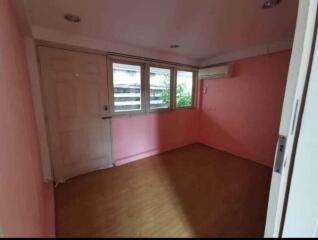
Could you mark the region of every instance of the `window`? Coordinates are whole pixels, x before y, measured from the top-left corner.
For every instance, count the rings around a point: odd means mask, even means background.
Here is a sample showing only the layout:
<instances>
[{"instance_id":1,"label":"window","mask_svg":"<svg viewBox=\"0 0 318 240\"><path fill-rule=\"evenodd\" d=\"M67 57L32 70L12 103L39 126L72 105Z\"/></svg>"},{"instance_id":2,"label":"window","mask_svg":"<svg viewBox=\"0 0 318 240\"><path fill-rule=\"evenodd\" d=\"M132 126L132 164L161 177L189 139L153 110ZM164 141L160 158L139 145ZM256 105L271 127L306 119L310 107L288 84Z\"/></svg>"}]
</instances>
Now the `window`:
<instances>
[{"instance_id":1,"label":"window","mask_svg":"<svg viewBox=\"0 0 318 240\"><path fill-rule=\"evenodd\" d=\"M109 65L110 81L109 85L112 86L109 90L110 92L111 110L114 115L140 113L158 111L165 111L174 109L191 108L195 107L196 69L187 67L179 69L174 65L141 59L136 59L118 56L109 56Z\"/></svg>"},{"instance_id":2,"label":"window","mask_svg":"<svg viewBox=\"0 0 318 240\"><path fill-rule=\"evenodd\" d=\"M141 111L142 107L141 84L141 66L137 65L118 63L112 63L113 85L114 112L137 111Z\"/></svg>"},{"instance_id":3,"label":"window","mask_svg":"<svg viewBox=\"0 0 318 240\"><path fill-rule=\"evenodd\" d=\"M149 84L150 88L149 90L150 108L151 110L158 109L166 109L170 108L171 96L170 92L171 88L171 70L169 69L154 67L150 67L149 70Z\"/></svg>"},{"instance_id":4,"label":"window","mask_svg":"<svg viewBox=\"0 0 318 240\"><path fill-rule=\"evenodd\" d=\"M177 71L176 88L176 107L179 108L192 107L193 105L193 89L194 85L193 76L193 72L191 71L185 71L179 70Z\"/></svg>"}]
</instances>

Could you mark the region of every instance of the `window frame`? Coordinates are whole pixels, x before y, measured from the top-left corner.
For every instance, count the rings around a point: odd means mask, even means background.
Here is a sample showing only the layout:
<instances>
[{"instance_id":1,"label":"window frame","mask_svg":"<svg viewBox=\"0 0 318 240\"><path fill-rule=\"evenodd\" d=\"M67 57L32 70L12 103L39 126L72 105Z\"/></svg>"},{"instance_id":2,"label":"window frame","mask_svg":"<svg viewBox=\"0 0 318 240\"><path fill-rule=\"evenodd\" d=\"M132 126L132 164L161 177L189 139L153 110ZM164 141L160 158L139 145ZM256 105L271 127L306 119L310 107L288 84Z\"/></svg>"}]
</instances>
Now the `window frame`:
<instances>
[{"instance_id":1,"label":"window frame","mask_svg":"<svg viewBox=\"0 0 318 240\"><path fill-rule=\"evenodd\" d=\"M108 84L109 96L110 102L109 100L110 105L109 107L111 112L113 116L120 115L133 115L146 113L145 98L145 69L144 64L137 61L133 61L117 58L109 58L108 61ZM141 74L140 73L141 87L141 109L139 110L134 110L128 111L130 110L124 111L120 111L116 112L115 109L114 89L113 80L113 63L124 64L136 66L140 66Z\"/></svg>"},{"instance_id":2,"label":"window frame","mask_svg":"<svg viewBox=\"0 0 318 240\"><path fill-rule=\"evenodd\" d=\"M146 98L147 104L147 111L150 112L165 112L173 110L173 98L174 90L173 92L174 80L173 76L174 70L173 72L173 67L170 67L154 63L149 63L151 64L147 64L146 69L147 76L146 77L146 83L147 85L146 90L147 100ZM161 108L151 109L150 104L150 69L151 67L156 68L158 68L170 70L170 98L169 107L167 108Z\"/></svg>"},{"instance_id":3,"label":"window frame","mask_svg":"<svg viewBox=\"0 0 318 240\"><path fill-rule=\"evenodd\" d=\"M144 60L139 58L113 55L107 55L107 70L108 82L109 104L109 109L113 117L122 116L128 116L141 115L149 113L171 112L174 111L187 110L196 109L198 104L197 105L198 93L197 91L198 87L198 69L194 67L188 67L184 65L169 63L160 63L160 61L150 60ZM132 65L141 66L141 110L125 111L115 112L114 92L113 81L113 63L125 64ZM170 69L170 104L169 108L150 109L150 67L166 69ZM193 73L192 98L192 102L191 106L181 107L176 107L176 97L177 75L177 71L188 71Z\"/></svg>"},{"instance_id":4,"label":"window frame","mask_svg":"<svg viewBox=\"0 0 318 240\"><path fill-rule=\"evenodd\" d=\"M197 83L198 85L197 71L187 68L182 68L178 67L180 68L175 68L174 79L174 109L178 110L187 109L194 109L196 108L197 98ZM192 101L190 106L178 107L177 104L177 75L178 71L181 71L192 72Z\"/></svg>"}]
</instances>

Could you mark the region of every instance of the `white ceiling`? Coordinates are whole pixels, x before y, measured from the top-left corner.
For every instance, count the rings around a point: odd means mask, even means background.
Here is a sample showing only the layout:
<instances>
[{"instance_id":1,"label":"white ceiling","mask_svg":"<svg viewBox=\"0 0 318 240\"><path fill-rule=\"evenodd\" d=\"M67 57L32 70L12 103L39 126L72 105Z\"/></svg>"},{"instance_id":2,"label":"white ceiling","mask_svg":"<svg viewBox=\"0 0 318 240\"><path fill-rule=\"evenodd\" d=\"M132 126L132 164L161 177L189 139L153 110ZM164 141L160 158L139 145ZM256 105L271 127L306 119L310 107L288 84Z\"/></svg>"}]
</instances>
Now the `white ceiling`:
<instances>
[{"instance_id":1,"label":"white ceiling","mask_svg":"<svg viewBox=\"0 0 318 240\"><path fill-rule=\"evenodd\" d=\"M174 54L198 60L202 60L253 46L257 46L292 40L294 32L297 14L298 0L282 0L281 4L275 8L264 10L260 8L265 0L25 0L31 25L53 30L75 34L99 40L108 41ZM78 14L82 20L78 25L66 22L62 16L66 13ZM180 44L180 49L169 49L170 44Z\"/></svg>"}]
</instances>

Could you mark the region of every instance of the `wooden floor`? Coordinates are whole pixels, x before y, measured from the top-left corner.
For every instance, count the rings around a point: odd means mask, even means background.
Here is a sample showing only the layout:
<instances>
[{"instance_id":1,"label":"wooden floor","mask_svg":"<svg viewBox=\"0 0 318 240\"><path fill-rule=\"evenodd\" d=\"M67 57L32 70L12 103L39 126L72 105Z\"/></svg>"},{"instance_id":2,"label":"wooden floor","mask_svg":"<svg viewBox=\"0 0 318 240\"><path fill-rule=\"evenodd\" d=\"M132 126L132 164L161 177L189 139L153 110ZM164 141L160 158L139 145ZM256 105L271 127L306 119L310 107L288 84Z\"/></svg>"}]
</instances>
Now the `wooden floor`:
<instances>
[{"instance_id":1,"label":"wooden floor","mask_svg":"<svg viewBox=\"0 0 318 240\"><path fill-rule=\"evenodd\" d=\"M145 237L193 237L197 236L224 237L236 236L259 237L263 236L271 173L271 169L247 160L197 144L195 144L119 167L96 172L75 178L60 186L56 190L56 216L57 236L64 236Z\"/></svg>"}]
</instances>

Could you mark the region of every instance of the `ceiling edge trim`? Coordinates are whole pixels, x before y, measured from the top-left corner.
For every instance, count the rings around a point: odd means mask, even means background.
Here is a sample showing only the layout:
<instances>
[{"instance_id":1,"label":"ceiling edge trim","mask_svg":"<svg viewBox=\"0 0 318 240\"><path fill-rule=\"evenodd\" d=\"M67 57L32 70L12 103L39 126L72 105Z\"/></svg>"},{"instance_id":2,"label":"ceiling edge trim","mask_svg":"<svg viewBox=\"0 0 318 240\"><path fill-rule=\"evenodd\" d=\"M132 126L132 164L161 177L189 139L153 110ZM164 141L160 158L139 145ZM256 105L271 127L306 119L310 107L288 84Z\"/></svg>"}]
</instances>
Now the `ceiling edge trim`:
<instances>
[{"instance_id":1,"label":"ceiling edge trim","mask_svg":"<svg viewBox=\"0 0 318 240\"><path fill-rule=\"evenodd\" d=\"M72 34L64 32L41 27L40 26L32 25L31 28L34 39L38 40L51 42L69 45L86 48L94 50L98 50L108 52L115 52L128 55L139 56L145 58L155 59L183 64L188 65L197 66L199 65L199 61L195 59L185 57L164 52L165 51L154 50L138 47L133 46L120 43L103 40L95 39L76 34Z\"/></svg>"},{"instance_id":2,"label":"ceiling edge trim","mask_svg":"<svg viewBox=\"0 0 318 240\"><path fill-rule=\"evenodd\" d=\"M209 66L217 65L222 63L226 63L243 59L253 57L269 54L286 50L292 49L293 42L292 38L288 40L280 41L270 44L256 46L250 47L236 51L234 51L227 53L218 56L205 59L200 62L199 65L200 68L211 67Z\"/></svg>"}]
</instances>

